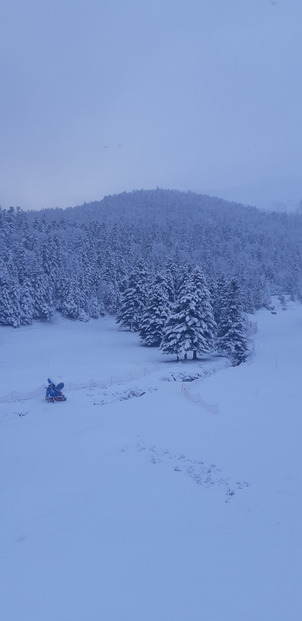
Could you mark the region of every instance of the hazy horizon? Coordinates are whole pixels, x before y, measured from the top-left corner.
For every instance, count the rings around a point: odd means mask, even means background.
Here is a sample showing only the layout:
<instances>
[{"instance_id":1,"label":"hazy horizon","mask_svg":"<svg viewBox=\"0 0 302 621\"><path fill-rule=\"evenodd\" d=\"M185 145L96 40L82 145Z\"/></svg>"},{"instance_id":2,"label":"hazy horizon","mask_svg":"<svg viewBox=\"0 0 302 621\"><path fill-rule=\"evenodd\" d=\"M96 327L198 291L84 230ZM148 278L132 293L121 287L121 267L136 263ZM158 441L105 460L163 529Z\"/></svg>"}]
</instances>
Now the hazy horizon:
<instances>
[{"instance_id":1,"label":"hazy horizon","mask_svg":"<svg viewBox=\"0 0 302 621\"><path fill-rule=\"evenodd\" d=\"M24 209L74 206L125 191L161 188L195 192L260 207L279 205L295 208L302 198L302 178L300 168L302 149L302 107L300 35L302 4L299 0L190 0L156 0L151 4L135 0L64 0L41 3L37 0L3 0L0 10L2 101L0 205L4 208L17 205Z\"/></svg>"}]
</instances>

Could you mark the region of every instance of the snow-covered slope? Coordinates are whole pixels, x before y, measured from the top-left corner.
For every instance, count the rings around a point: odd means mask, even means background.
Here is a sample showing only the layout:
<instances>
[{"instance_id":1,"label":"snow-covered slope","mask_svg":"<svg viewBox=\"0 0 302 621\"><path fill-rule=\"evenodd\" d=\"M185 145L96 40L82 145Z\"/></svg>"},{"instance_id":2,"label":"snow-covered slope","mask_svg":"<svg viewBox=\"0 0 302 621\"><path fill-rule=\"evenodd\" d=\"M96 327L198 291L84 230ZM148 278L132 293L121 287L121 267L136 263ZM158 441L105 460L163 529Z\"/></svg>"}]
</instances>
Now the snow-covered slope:
<instances>
[{"instance_id":1,"label":"snow-covered slope","mask_svg":"<svg viewBox=\"0 0 302 621\"><path fill-rule=\"evenodd\" d=\"M201 362L177 363L139 345L137 335L118 331L112 319L106 318L81 324L63 320L52 325L38 323L18 330L2 328L0 334L0 398L16 390L26 398L50 377L66 384L67 401L62 404L47 404L41 395L21 401L0 401L1 508L0 513L0 618L6 621L148 621L187 620L194 621L300 621L302 614L300 579L302 566L301 514L302 504L302 456L301 447L302 413L300 384L302 352L302 307L294 306L275 315L263 310L255 316L259 330L253 338L254 353L246 364L231 369L221 357ZM181 382L199 374L200 380Z\"/></svg>"}]
</instances>

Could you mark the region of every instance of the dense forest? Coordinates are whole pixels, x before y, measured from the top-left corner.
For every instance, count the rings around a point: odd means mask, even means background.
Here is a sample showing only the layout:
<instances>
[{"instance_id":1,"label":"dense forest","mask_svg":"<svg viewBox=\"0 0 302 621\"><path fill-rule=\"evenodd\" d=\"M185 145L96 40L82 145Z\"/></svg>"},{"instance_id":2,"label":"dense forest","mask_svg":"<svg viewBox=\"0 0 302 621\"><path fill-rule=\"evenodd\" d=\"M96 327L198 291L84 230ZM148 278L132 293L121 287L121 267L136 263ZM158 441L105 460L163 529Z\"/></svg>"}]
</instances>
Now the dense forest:
<instances>
[{"instance_id":1,"label":"dense forest","mask_svg":"<svg viewBox=\"0 0 302 621\"><path fill-rule=\"evenodd\" d=\"M242 308L246 313L270 304L272 295L302 300L302 215L266 212L202 195L158 189L154 191L137 191L106 197L101 201L65 209L51 209L27 212L17 209L0 210L0 324L16 327L31 323L33 319L49 320L57 311L74 320L87 320L105 313L114 314L122 326L135 330L141 330L140 314L135 320L135 311L130 322L124 321L121 310L125 305L126 291L134 287L137 293L134 306L146 306L145 292L165 280L165 293L172 304L176 302L182 287L197 269L201 272L211 296L214 315L219 305L217 295L224 282L236 278L240 286Z\"/></svg>"}]
</instances>

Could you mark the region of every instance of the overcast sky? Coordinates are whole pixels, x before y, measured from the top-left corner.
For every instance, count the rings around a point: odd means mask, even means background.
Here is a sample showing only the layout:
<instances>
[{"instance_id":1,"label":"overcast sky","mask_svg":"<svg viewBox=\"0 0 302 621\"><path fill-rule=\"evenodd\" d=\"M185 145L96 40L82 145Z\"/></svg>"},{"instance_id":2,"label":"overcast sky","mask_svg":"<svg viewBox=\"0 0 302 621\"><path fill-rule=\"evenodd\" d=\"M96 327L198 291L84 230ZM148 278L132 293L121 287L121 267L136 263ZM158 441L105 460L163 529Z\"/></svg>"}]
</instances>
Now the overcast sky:
<instances>
[{"instance_id":1,"label":"overcast sky","mask_svg":"<svg viewBox=\"0 0 302 621\"><path fill-rule=\"evenodd\" d=\"M251 204L280 200L299 201L302 197L302 0L0 0L1 135L0 202L3 208L20 205L23 209L73 205L100 199L105 195L138 189L164 188L196 191Z\"/></svg>"}]
</instances>

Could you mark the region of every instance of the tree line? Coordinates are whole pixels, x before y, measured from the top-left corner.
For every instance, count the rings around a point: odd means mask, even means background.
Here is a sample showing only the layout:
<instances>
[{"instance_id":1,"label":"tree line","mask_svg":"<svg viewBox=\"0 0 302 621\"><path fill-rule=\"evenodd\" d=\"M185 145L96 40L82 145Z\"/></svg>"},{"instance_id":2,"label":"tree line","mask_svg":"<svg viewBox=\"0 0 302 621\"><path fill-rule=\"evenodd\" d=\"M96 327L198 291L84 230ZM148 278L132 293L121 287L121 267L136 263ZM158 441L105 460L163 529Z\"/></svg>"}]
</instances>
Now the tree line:
<instances>
[{"instance_id":1,"label":"tree line","mask_svg":"<svg viewBox=\"0 0 302 621\"><path fill-rule=\"evenodd\" d=\"M272 295L288 295L295 299L302 299L302 215L266 214L255 209L196 194L157 190L126 193L106 198L99 202L66 209L51 209L25 212L18 208L0 209L0 325L19 326L29 324L34 320L49 320L58 312L71 319L84 321L108 313L115 315L120 313L124 292L131 284L132 275L138 263L142 261L149 288L162 271L171 274L174 289L179 290L184 269L193 270L197 265L202 272L211 291L221 279L229 280L236 278L240 286L242 307L246 313L270 304ZM132 322L135 328L136 315L134 311Z\"/></svg>"},{"instance_id":2,"label":"tree line","mask_svg":"<svg viewBox=\"0 0 302 621\"><path fill-rule=\"evenodd\" d=\"M140 261L129 277L128 285L122 293L116 320L120 327L138 333L142 344L151 347L159 347L164 354L174 354L177 360L187 359L189 352L194 360L200 355L208 354L215 350L226 356L236 365L246 360L248 350L246 330L246 321L242 303L242 294L237 278L232 278L229 282L222 277L219 282L208 284L199 266L184 266L181 274L177 274L179 279L175 281L170 271L162 271L157 273L153 281L149 282L143 265Z\"/></svg>"}]
</instances>

